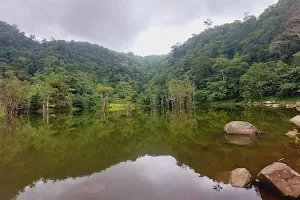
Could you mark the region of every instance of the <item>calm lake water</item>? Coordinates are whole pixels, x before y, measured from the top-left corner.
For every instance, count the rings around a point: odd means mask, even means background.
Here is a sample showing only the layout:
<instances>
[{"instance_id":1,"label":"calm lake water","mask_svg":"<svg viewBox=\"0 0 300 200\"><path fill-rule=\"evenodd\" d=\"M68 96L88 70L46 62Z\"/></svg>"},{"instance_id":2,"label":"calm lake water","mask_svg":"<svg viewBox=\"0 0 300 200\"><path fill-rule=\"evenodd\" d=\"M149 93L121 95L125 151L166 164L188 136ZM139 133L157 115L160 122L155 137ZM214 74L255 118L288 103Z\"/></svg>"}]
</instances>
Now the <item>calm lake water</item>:
<instances>
[{"instance_id":1,"label":"calm lake water","mask_svg":"<svg viewBox=\"0 0 300 200\"><path fill-rule=\"evenodd\" d=\"M291 167L300 173L300 155L297 151L300 145L296 145L292 139L283 136L295 126L288 120L300 113L293 109L279 109L263 107L237 107L233 108L197 108L194 115L163 115L149 111L139 110L134 111L130 116L126 116L125 112L119 111L108 113L106 119L99 113L63 114L50 115L49 124L43 122L40 116L23 117L9 121L2 119L0 123L0 200L79 200L83 199L94 200L180 200L224 199L228 200L241 199L245 200L270 199L281 199L265 188L237 189L227 184L229 171L239 167L245 167L255 176L262 168L282 158ZM265 134L255 139L226 137L222 132L224 125L233 120L241 120L250 122Z\"/></svg>"}]
</instances>

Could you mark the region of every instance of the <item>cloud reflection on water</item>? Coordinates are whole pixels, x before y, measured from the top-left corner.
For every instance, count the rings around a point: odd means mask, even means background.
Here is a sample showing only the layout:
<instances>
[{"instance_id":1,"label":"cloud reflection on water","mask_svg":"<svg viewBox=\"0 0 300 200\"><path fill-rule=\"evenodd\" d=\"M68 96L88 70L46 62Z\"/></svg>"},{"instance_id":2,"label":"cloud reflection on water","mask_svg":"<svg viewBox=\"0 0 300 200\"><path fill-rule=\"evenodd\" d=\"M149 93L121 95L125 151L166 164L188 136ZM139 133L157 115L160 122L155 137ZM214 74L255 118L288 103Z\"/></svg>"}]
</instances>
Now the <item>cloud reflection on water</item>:
<instances>
[{"instance_id":1,"label":"cloud reflection on water","mask_svg":"<svg viewBox=\"0 0 300 200\"><path fill-rule=\"evenodd\" d=\"M133 161L129 161L120 163L105 170L86 177L70 178L60 181L47 180L47 181L40 180L35 183L33 187L27 186L22 193L17 196L15 200L54 200L52 199L63 200L95 199L131 200L135 199L152 200L156 199L163 200L180 200L219 199L232 200L237 199L252 200L261 199L260 195L256 192L254 188L247 190L234 188L229 185L217 182L207 177L203 177L187 166L183 165L178 165L176 159L170 156L161 156L157 157L145 156Z\"/></svg>"}]
</instances>

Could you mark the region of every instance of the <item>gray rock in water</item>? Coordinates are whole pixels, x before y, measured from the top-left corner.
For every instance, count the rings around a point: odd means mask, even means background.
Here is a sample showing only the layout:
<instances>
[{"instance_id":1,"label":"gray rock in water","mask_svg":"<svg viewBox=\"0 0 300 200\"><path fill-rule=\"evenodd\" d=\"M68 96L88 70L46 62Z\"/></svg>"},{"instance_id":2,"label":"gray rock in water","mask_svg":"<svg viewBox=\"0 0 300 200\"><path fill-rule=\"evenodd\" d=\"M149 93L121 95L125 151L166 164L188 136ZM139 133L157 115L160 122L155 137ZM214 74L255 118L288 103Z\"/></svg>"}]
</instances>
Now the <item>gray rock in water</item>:
<instances>
[{"instance_id":1,"label":"gray rock in water","mask_svg":"<svg viewBox=\"0 0 300 200\"><path fill-rule=\"evenodd\" d=\"M274 103L271 101L267 101L263 103L266 105L269 105Z\"/></svg>"},{"instance_id":2,"label":"gray rock in water","mask_svg":"<svg viewBox=\"0 0 300 200\"><path fill-rule=\"evenodd\" d=\"M249 184L251 182L252 176L248 170L244 168L238 168L230 172L229 181L230 184L234 187L238 187L242 188Z\"/></svg>"},{"instance_id":3,"label":"gray rock in water","mask_svg":"<svg viewBox=\"0 0 300 200\"><path fill-rule=\"evenodd\" d=\"M224 130L224 132L228 134L239 135L252 135L250 136L256 135L260 133L256 127L251 124L247 122L239 121L234 121L225 125Z\"/></svg>"},{"instance_id":4,"label":"gray rock in water","mask_svg":"<svg viewBox=\"0 0 300 200\"><path fill-rule=\"evenodd\" d=\"M259 180L271 188L275 189L277 191L284 196L289 197L296 198L300 198L300 175L285 164L284 163L276 162L264 168L257 176Z\"/></svg>"},{"instance_id":5,"label":"gray rock in water","mask_svg":"<svg viewBox=\"0 0 300 200\"><path fill-rule=\"evenodd\" d=\"M294 108L295 106L296 105L290 104L286 104L286 108Z\"/></svg>"},{"instance_id":6,"label":"gray rock in water","mask_svg":"<svg viewBox=\"0 0 300 200\"><path fill-rule=\"evenodd\" d=\"M287 133L285 135L291 138L296 138L300 133L299 134L297 129L292 130L294 131L290 131Z\"/></svg>"},{"instance_id":7,"label":"gray rock in water","mask_svg":"<svg viewBox=\"0 0 300 200\"><path fill-rule=\"evenodd\" d=\"M300 107L300 102L297 102L296 105L296 107Z\"/></svg>"},{"instance_id":8,"label":"gray rock in water","mask_svg":"<svg viewBox=\"0 0 300 200\"><path fill-rule=\"evenodd\" d=\"M290 121L300 127L300 115L298 115L296 116L290 120Z\"/></svg>"}]
</instances>

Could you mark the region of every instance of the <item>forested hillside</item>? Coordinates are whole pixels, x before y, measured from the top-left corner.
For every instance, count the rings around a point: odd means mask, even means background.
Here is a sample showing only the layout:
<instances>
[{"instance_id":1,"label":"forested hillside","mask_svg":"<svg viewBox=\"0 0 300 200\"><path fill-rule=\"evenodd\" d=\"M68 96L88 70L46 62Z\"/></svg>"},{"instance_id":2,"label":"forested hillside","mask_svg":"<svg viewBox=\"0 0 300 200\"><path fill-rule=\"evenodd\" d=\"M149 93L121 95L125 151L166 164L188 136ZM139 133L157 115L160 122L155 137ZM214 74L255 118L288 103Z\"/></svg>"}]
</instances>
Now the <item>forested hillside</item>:
<instances>
[{"instance_id":1,"label":"forested hillside","mask_svg":"<svg viewBox=\"0 0 300 200\"><path fill-rule=\"evenodd\" d=\"M26 101L30 102L32 109L41 109L43 101L48 101L50 107L54 107L60 110L69 110L73 107L80 109L88 108L96 104L102 97L104 93L110 93L112 101L124 100L126 94L135 101L137 101L139 93L144 90L145 83L152 78L145 74L146 71L152 72L155 64L157 66L161 56L155 56L141 57L135 56L131 53L127 54L117 52L95 45L84 42L80 42L57 40L53 38L49 42L45 39L41 42L36 41L34 36L26 37L24 32L21 32L16 25L10 25L4 22L0 22L0 71L1 101L3 105L7 105L11 100L16 105L9 105L14 108L22 104ZM7 98L9 90L16 95ZM28 99L23 97L29 94Z\"/></svg>"},{"instance_id":2,"label":"forested hillside","mask_svg":"<svg viewBox=\"0 0 300 200\"><path fill-rule=\"evenodd\" d=\"M54 108L58 110L85 109L92 107L103 99L113 102L120 102L124 100L146 104L168 104L168 102L180 102L180 106L191 99L193 94L197 102L204 102L235 99L242 101L254 99L274 97L291 97L300 96L300 0L280 0L277 4L270 6L258 18L247 13L242 21L238 20L232 23L214 27L209 27L203 32L190 38L183 44L178 44L172 47L172 51L168 55L140 57L129 53L119 53L97 45L90 44L86 42L79 42L58 40L53 38L48 42L45 38L40 42L32 35L28 37L18 29L17 25L10 25L5 22L0 22L0 102L7 112L18 109L37 110L43 107L47 109Z\"/></svg>"},{"instance_id":3,"label":"forested hillside","mask_svg":"<svg viewBox=\"0 0 300 200\"><path fill-rule=\"evenodd\" d=\"M279 0L278 4L272 5L268 8L258 17L253 16L246 13L243 21L237 20L233 23L206 29L206 31L194 36L181 45L175 45L165 61L161 63L160 67L150 84L157 94L167 88L167 83L173 79L186 79L187 77L195 83L197 91L196 95L197 101L210 101L234 99L249 99L273 97L292 97L300 95L300 18L300 1L296 0Z\"/></svg>"}]
</instances>

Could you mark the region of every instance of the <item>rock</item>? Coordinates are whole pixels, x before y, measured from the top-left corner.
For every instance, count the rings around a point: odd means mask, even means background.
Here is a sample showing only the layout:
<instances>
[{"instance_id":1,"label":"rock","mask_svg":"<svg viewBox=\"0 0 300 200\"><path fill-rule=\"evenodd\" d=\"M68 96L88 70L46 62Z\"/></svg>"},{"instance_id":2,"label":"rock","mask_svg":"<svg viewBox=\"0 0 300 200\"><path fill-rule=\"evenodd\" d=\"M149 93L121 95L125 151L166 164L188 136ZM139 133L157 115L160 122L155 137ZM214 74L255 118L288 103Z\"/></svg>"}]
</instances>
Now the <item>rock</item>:
<instances>
[{"instance_id":1,"label":"rock","mask_svg":"<svg viewBox=\"0 0 300 200\"><path fill-rule=\"evenodd\" d=\"M291 138L295 138L300 134L297 129L292 130L294 131L290 131L287 133L285 135Z\"/></svg>"},{"instance_id":2,"label":"rock","mask_svg":"<svg viewBox=\"0 0 300 200\"><path fill-rule=\"evenodd\" d=\"M290 121L300 127L300 115L295 116L294 118L290 119Z\"/></svg>"},{"instance_id":3,"label":"rock","mask_svg":"<svg viewBox=\"0 0 300 200\"><path fill-rule=\"evenodd\" d=\"M247 122L239 121L233 121L225 125L224 130L224 132L228 134L239 135L252 135L250 136L256 135L260 133L253 125Z\"/></svg>"},{"instance_id":4,"label":"rock","mask_svg":"<svg viewBox=\"0 0 300 200\"><path fill-rule=\"evenodd\" d=\"M257 137L245 135L233 135L225 134L225 136L229 143L232 144L246 146L250 145L255 141L253 140Z\"/></svg>"},{"instance_id":5,"label":"rock","mask_svg":"<svg viewBox=\"0 0 300 200\"><path fill-rule=\"evenodd\" d=\"M277 108L281 106L278 104L273 104L272 107Z\"/></svg>"},{"instance_id":6,"label":"rock","mask_svg":"<svg viewBox=\"0 0 300 200\"><path fill-rule=\"evenodd\" d=\"M296 105L296 107L300 107L300 102L297 102Z\"/></svg>"},{"instance_id":7,"label":"rock","mask_svg":"<svg viewBox=\"0 0 300 200\"><path fill-rule=\"evenodd\" d=\"M248 170L244 168L238 168L230 172L229 181L230 184L234 187L238 187L242 188L249 184L251 181L252 177Z\"/></svg>"},{"instance_id":8,"label":"rock","mask_svg":"<svg viewBox=\"0 0 300 200\"><path fill-rule=\"evenodd\" d=\"M276 103L276 99L274 98L270 98L269 101L273 103L271 104L275 104Z\"/></svg>"},{"instance_id":9,"label":"rock","mask_svg":"<svg viewBox=\"0 0 300 200\"><path fill-rule=\"evenodd\" d=\"M273 104L273 102L271 101L267 101L263 103L268 105L269 104Z\"/></svg>"},{"instance_id":10,"label":"rock","mask_svg":"<svg viewBox=\"0 0 300 200\"><path fill-rule=\"evenodd\" d=\"M281 194L284 196L289 197L296 198L300 198L300 175L285 164L284 163L276 162L264 168L257 176L259 180L268 186L276 190Z\"/></svg>"},{"instance_id":11,"label":"rock","mask_svg":"<svg viewBox=\"0 0 300 200\"><path fill-rule=\"evenodd\" d=\"M296 110L299 111L300 111L300 107L296 107Z\"/></svg>"},{"instance_id":12,"label":"rock","mask_svg":"<svg viewBox=\"0 0 300 200\"><path fill-rule=\"evenodd\" d=\"M286 108L294 108L296 106L292 104L288 104L287 103Z\"/></svg>"}]
</instances>

